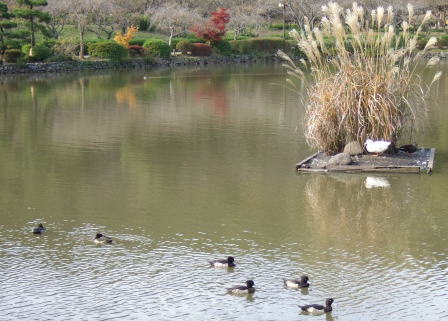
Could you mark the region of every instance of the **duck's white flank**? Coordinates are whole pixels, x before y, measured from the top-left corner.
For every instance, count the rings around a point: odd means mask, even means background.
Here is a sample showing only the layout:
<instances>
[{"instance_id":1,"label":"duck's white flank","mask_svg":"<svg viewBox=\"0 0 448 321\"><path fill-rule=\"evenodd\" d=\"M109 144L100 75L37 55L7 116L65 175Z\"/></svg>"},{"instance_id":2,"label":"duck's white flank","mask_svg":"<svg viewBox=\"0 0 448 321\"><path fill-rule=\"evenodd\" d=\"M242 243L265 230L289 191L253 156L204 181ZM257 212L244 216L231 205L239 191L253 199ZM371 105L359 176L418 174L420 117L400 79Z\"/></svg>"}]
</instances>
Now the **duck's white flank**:
<instances>
[{"instance_id":1,"label":"duck's white flank","mask_svg":"<svg viewBox=\"0 0 448 321\"><path fill-rule=\"evenodd\" d=\"M386 151L391 143L392 142L380 140L378 141L374 141L370 139L367 139L365 143L366 149L368 152L373 153L382 153Z\"/></svg>"}]
</instances>

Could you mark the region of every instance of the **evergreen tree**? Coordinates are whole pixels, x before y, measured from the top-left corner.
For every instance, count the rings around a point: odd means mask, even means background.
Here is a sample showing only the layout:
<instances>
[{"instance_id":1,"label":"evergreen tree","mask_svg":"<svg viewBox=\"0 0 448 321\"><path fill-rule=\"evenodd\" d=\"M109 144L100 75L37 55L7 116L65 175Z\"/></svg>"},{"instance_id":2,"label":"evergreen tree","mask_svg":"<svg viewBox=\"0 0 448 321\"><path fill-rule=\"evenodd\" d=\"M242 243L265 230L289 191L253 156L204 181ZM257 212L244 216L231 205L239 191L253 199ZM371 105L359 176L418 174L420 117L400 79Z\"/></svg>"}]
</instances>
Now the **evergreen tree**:
<instances>
[{"instance_id":1,"label":"evergreen tree","mask_svg":"<svg viewBox=\"0 0 448 321\"><path fill-rule=\"evenodd\" d=\"M5 2L0 2L0 55L3 55L5 50L6 50L6 38L11 35L8 31L10 29L16 27L16 23L15 23L10 19L14 16L12 14L8 12L8 8Z\"/></svg>"},{"instance_id":2,"label":"evergreen tree","mask_svg":"<svg viewBox=\"0 0 448 321\"><path fill-rule=\"evenodd\" d=\"M50 22L50 16L47 12L43 12L39 9L35 8L45 6L48 4L46 0L16 0L21 7L13 10L13 14L17 17L24 19L27 23L30 32L31 38L31 45L35 47L35 34L38 29L43 29L46 27L42 24L45 22Z\"/></svg>"}]
</instances>

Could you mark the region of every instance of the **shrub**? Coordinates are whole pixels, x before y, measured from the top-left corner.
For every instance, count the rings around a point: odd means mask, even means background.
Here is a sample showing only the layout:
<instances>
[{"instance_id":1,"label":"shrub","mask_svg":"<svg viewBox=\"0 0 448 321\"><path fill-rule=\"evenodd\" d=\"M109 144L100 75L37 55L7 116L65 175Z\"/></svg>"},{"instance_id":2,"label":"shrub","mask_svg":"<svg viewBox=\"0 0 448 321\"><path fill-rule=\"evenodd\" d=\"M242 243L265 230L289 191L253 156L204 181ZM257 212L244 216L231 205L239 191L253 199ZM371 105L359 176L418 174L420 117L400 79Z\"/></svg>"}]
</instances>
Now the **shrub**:
<instances>
[{"instance_id":1,"label":"shrub","mask_svg":"<svg viewBox=\"0 0 448 321\"><path fill-rule=\"evenodd\" d=\"M31 45L27 44L22 47L22 53L24 53L26 60L30 62L38 62L43 61L49 58L52 54L51 49L45 46L40 44L33 47L31 53L32 53L31 57L29 54L30 54Z\"/></svg>"},{"instance_id":2,"label":"shrub","mask_svg":"<svg viewBox=\"0 0 448 321\"><path fill-rule=\"evenodd\" d=\"M137 24L138 26L138 30L143 31L150 31L148 30L150 27L150 21L148 17L146 16L141 16L138 20Z\"/></svg>"},{"instance_id":3,"label":"shrub","mask_svg":"<svg viewBox=\"0 0 448 321\"><path fill-rule=\"evenodd\" d=\"M192 51L191 51L193 56L210 56L211 54L211 48L209 45L201 43L193 43L192 46Z\"/></svg>"},{"instance_id":4,"label":"shrub","mask_svg":"<svg viewBox=\"0 0 448 321\"><path fill-rule=\"evenodd\" d=\"M133 39L129 41L129 45L131 46L135 46L135 45L139 46L143 46L143 45L145 41L145 39Z\"/></svg>"},{"instance_id":5,"label":"shrub","mask_svg":"<svg viewBox=\"0 0 448 321\"><path fill-rule=\"evenodd\" d=\"M437 43L438 48L442 49L443 48L448 47L448 33L447 35L443 35L439 37L438 36Z\"/></svg>"},{"instance_id":6,"label":"shrub","mask_svg":"<svg viewBox=\"0 0 448 321\"><path fill-rule=\"evenodd\" d=\"M199 25L192 26L192 29L195 33L197 37L203 39L207 41L214 41L219 42L226 33L226 26L230 20L230 14L228 13L226 8L221 8L216 11L211 12L211 16L208 21Z\"/></svg>"},{"instance_id":7,"label":"shrub","mask_svg":"<svg viewBox=\"0 0 448 321\"><path fill-rule=\"evenodd\" d=\"M423 50L425 46L429 39L428 37L418 37L417 42L417 49L422 50Z\"/></svg>"},{"instance_id":8,"label":"shrub","mask_svg":"<svg viewBox=\"0 0 448 321\"><path fill-rule=\"evenodd\" d=\"M196 40L199 39L195 34L196 33L185 33L183 36L183 38L188 39L195 40L192 42L201 42ZM175 39L174 37L173 40Z\"/></svg>"},{"instance_id":9,"label":"shrub","mask_svg":"<svg viewBox=\"0 0 448 321\"><path fill-rule=\"evenodd\" d=\"M6 49L21 49L23 45L23 42L19 40L15 39L9 39L5 40Z\"/></svg>"},{"instance_id":10,"label":"shrub","mask_svg":"<svg viewBox=\"0 0 448 321\"><path fill-rule=\"evenodd\" d=\"M3 57L5 62L10 63L16 63L18 60L22 55L22 51L19 49L7 49L4 54Z\"/></svg>"},{"instance_id":11,"label":"shrub","mask_svg":"<svg viewBox=\"0 0 448 321\"><path fill-rule=\"evenodd\" d=\"M38 45L43 45L48 48L53 49L53 48L57 42L55 39L46 39L38 43Z\"/></svg>"},{"instance_id":12,"label":"shrub","mask_svg":"<svg viewBox=\"0 0 448 321\"><path fill-rule=\"evenodd\" d=\"M232 52L232 48L229 42L224 40L218 42L216 42L211 45L217 50L217 53L225 56L229 56Z\"/></svg>"},{"instance_id":13,"label":"shrub","mask_svg":"<svg viewBox=\"0 0 448 321\"><path fill-rule=\"evenodd\" d=\"M142 46L136 45L132 45L128 47L129 55L132 57L139 56L143 56L144 54L144 48Z\"/></svg>"},{"instance_id":14,"label":"shrub","mask_svg":"<svg viewBox=\"0 0 448 321\"><path fill-rule=\"evenodd\" d=\"M172 38L171 45L171 49L177 49L177 44L182 41L186 41L190 43L204 43L205 41L205 40L197 38L193 38L189 37L191 38Z\"/></svg>"},{"instance_id":15,"label":"shrub","mask_svg":"<svg viewBox=\"0 0 448 321\"><path fill-rule=\"evenodd\" d=\"M382 139L396 142L404 133L408 133L411 141L417 127L418 119L426 114L425 97L428 92L422 89L415 67L428 50L434 47L436 39L431 37L421 52L417 50L414 35L409 33L409 21L403 24L404 32L396 34L393 25L388 25L385 21L393 21L393 10L389 11L386 16L377 16L373 19L353 4L354 10L343 11L339 5L333 3L324 9L330 18L325 25L325 33L330 33L335 40L335 54L329 59L329 52L323 37L323 29L311 29L309 25L304 26L305 33L301 34L295 31L291 32L301 50L306 54L307 60L297 66L285 53L279 52L280 56L287 61L288 73L306 83L305 137L310 145L318 150L333 153L340 152L347 141L356 140L362 145L367 139ZM417 39L424 24L430 17L429 11L415 33ZM404 37L404 49L394 47L398 37ZM386 24L385 32L371 33L372 24L377 31ZM437 72L429 87L440 78L441 72ZM348 32L342 27L343 20L347 22ZM427 65L435 64L437 60L431 59ZM412 6L408 6L410 17L412 17ZM306 73L301 70L302 66L311 73ZM376 12L384 11L380 8Z\"/></svg>"},{"instance_id":16,"label":"shrub","mask_svg":"<svg viewBox=\"0 0 448 321\"><path fill-rule=\"evenodd\" d=\"M117 32L114 38L114 39L117 43L127 48L129 45L129 41L133 39L135 35L138 31L138 28L134 26L130 26L125 33Z\"/></svg>"},{"instance_id":17,"label":"shrub","mask_svg":"<svg viewBox=\"0 0 448 321\"><path fill-rule=\"evenodd\" d=\"M193 48L193 44L188 40L180 40L176 45L176 50L181 52L183 54L187 54L188 52L192 52Z\"/></svg>"},{"instance_id":18,"label":"shrub","mask_svg":"<svg viewBox=\"0 0 448 321\"><path fill-rule=\"evenodd\" d=\"M148 49L147 50L148 54L154 57L166 58L170 58L170 54L171 50L170 47L167 42L164 41L159 39L147 39L143 45L143 47Z\"/></svg>"},{"instance_id":19,"label":"shrub","mask_svg":"<svg viewBox=\"0 0 448 321\"><path fill-rule=\"evenodd\" d=\"M237 39L234 39L234 35L228 34L226 34L223 38L223 39L228 41L239 40L244 40L251 39L255 38L253 36L245 35L240 35L235 38Z\"/></svg>"},{"instance_id":20,"label":"shrub","mask_svg":"<svg viewBox=\"0 0 448 321\"><path fill-rule=\"evenodd\" d=\"M80 45L78 40L72 39L58 39L58 40L54 46L53 49L55 55L59 55L71 57L72 56L77 56L79 55Z\"/></svg>"},{"instance_id":21,"label":"shrub","mask_svg":"<svg viewBox=\"0 0 448 321\"><path fill-rule=\"evenodd\" d=\"M88 44L88 51L91 56L106 59L110 59L114 61L120 61L128 55L127 48L124 47L113 41L104 41L102 42L93 42Z\"/></svg>"}]
</instances>

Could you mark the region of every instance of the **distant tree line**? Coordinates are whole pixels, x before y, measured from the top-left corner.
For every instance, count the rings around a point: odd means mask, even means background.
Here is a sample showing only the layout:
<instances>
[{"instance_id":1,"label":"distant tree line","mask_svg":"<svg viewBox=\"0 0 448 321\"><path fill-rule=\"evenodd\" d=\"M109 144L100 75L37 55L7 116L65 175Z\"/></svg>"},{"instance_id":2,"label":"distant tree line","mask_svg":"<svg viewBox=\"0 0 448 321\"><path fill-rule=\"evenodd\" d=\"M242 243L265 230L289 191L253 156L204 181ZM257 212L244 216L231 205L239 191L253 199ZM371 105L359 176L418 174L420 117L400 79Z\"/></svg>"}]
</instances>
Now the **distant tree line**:
<instances>
[{"instance_id":1,"label":"distant tree line","mask_svg":"<svg viewBox=\"0 0 448 321\"><path fill-rule=\"evenodd\" d=\"M141 31L157 31L171 38L190 32L193 25L205 24L211 13L219 8L227 8L230 15L230 20L227 26L235 39L240 35L249 34L256 36L260 31L276 23L281 25L284 19L287 24L302 25L306 16L312 26L321 20L321 7L329 1L319 0L156 0L0 0L0 55L14 43L30 44L32 49L36 44L36 35L48 39L59 39L68 26L75 27L80 47L80 53L84 52L84 40L87 32L93 33L100 39L112 39L117 32L125 33L130 26L135 26ZM446 27L448 16L448 0L420 0L410 2L414 4L417 13L432 10L434 17L433 26L441 29ZM408 1L400 0L365 0L357 2L369 11L380 5L386 7L390 5L394 7L396 19L405 19L407 13L406 6ZM352 1L342 0L337 2L343 6L350 6Z\"/></svg>"}]
</instances>

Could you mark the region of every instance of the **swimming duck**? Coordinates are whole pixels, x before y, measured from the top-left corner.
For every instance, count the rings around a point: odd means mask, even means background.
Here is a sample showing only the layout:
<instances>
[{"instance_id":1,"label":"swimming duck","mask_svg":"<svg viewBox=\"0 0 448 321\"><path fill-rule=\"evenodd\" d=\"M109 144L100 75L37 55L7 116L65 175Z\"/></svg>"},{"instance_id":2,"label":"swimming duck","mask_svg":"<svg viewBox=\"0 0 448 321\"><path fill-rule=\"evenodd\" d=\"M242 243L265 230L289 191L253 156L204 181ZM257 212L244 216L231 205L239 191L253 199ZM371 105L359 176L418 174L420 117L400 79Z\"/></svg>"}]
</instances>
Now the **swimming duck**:
<instances>
[{"instance_id":1,"label":"swimming duck","mask_svg":"<svg viewBox=\"0 0 448 321\"><path fill-rule=\"evenodd\" d=\"M44 224L39 223L38 226L33 229L33 234L41 234L45 232L46 230L46 228L42 225Z\"/></svg>"},{"instance_id":2,"label":"swimming duck","mask_svg":"<svg viewBox=\"0 0 448 321\"><path fill-rule=\"evenodd\" d=\"M327 313L332 311L332 307L331 306L334 301L334 299L332 298L327 298L325 302L325 306L317 304L313 304L301 306L300 307L303 312L309 312L307 313L318 314Z\"/></svg>"},{"instance_id":3,"label":"swimming duck","mask_svg":"<svg viewBox=\"0 0 448 321\"><path fill-rule=\"evenodd\" d=\"M211 266L216 267L234 267L236 266L234 262L234 257L230 256L228 256L227 259L221 259L210 261L209 262Z\"/></svg>"},{"instance_id":4,"label":"swimming duck","mask_svg":"<svg viewBox=\"0 0 448 321\"><path fill-rule=\"evenodd\" d=\"M253 280L247 280L246 282L246 286L235 286L231 288L227 289L228 292L234 294L244 294L255 293L254 282Z\"/></svg>"},{"instance_id":5,"label":"swimming duck","mask_svg":"<svg viewBox=\"0 0 448 321\"><path fill-rule=\"evenodd\" d=\"M108 244L112 243L112 238L106 236L100 233L97 233L95 237L94 242L98 244L104 244L108 243Z\"/></svg>"},{"instance_id":6,"label":"swimming duck","mask_svg":"<svg viewBox=\"0 0 448 321\"><path fill-rule=\"evenodd\" d=\"M304 275L299 279L283 279L284 283L285 286L293 288L304 288L309 287L310 283L308 283L309 279L308 276Z\"/></svg>"},{"instance_id":7,"label":"swimming duck","mask_svg":"<svg viewBox=\"0 0 448 321\"><path fill-rule=\"evenodd\" d=\"M372 139L367 139L364 145L365 145L367 152L379 154L385 152L388 148L391 143L392 142L380 140L376 141L370 140Z\"/></svg>"}]
</instances>

